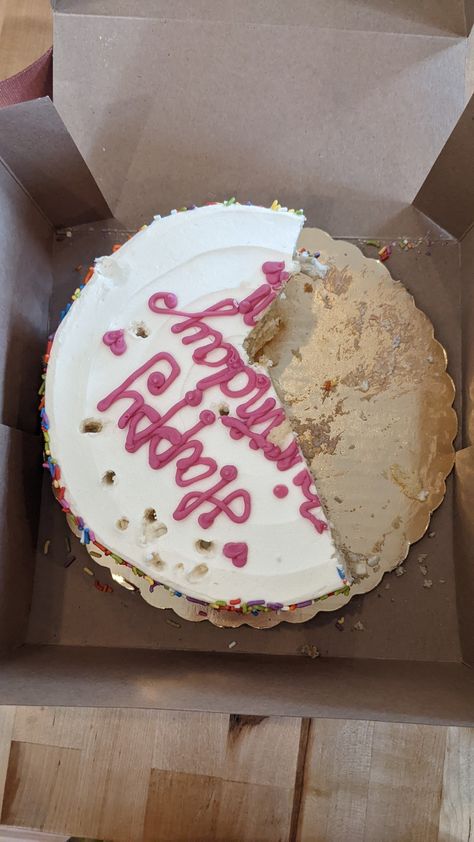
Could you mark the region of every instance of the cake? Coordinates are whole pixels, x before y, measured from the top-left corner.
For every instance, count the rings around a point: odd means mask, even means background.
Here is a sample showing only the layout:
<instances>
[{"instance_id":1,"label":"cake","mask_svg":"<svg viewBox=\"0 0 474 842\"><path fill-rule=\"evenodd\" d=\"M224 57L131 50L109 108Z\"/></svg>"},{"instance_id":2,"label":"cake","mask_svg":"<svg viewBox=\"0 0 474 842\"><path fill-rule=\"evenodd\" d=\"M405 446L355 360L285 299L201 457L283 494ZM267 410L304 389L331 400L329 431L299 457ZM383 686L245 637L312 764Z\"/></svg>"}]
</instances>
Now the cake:
<instances>
[{"instance_id":1,"label":"cake","mask_svg":"<svg viewBox=\"0 0 474 842\"><path fill-rule=\"evenodd\" d=\"M286 611L348 588L345 569L334 542L330 525L298 443L271 380L270 370L249 360L246 342L297 267L293 255L305 216L273 204L271 209L229 201L157 217L109 256L99 258L76 293L48 347L41 413L45 444L45 465L51 473L56 497L93 558L108 556L123 567L125 583L130 568L145 597L161 587L190 601L236 611Z\"/></svg>"}]
</instances>

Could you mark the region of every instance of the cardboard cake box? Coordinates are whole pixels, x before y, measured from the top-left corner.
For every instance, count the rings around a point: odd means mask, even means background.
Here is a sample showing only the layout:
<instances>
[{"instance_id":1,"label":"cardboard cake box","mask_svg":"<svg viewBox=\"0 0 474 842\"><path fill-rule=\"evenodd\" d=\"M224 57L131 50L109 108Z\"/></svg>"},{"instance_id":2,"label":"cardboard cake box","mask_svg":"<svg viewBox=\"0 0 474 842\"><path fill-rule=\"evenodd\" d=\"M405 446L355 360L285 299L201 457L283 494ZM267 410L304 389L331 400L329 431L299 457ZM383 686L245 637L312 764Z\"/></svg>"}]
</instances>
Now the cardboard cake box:
<instances>
[{"instance_id":1,"label":"cardboard cake box","mask_svg":"<svg viewBox=\"0 0 474 842\"><path fill-rule=\"evenodd\" d=\"M0 446L2 528L0 534L0 703L108 705L439 722L474 724L474 565L473 556L474 450L471 445L473 357L474 187L472 164L474 100L466 105L466 23L464 3L424 0L415 13L408 2L325 2L288 4L179 3L143 3L138 18L128 2L56 0L55 11L54 107L47 98L0 110L0 245L2 366ZM69 530L41 469L37 392L46 337L90 264L158 212L233 195L267 205L275 198L305 208L309 222L370 251L363 241L374 238L419 240L430 232L430 248L394 249L388 265L393 276L401 279L434 324L436 336L447 350L460 424L455 475L448 479L446 499L433 517L428 534L411 549L403 575L346 605L343 634L333 614L320 614L303 626L283 623L272 629L219 629L206 622L188 623L119 587L107 594L94 584L109 580L105 569L83 572L94 564ZM434 587L424 589L416 558L427 552ZM322 656L313 660L301 654L306 644L317 646ZM364 631L352 631L359 620Z\"/></svg>"}]
</instances>

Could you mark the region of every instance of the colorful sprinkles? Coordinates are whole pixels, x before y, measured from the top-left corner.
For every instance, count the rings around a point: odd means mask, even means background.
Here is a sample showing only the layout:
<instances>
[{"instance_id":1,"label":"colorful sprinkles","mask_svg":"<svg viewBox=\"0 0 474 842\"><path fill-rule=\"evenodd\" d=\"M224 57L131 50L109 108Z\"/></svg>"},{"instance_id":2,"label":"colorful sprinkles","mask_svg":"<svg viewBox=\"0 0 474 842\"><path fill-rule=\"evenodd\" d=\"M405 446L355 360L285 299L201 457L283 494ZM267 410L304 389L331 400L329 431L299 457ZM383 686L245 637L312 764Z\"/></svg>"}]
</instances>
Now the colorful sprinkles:
<instances>
[{"instance_id":1,"label":"colorful sprinkles","mask_svg":"<svg viewBox=\"0 0 474 842\"><path fill-rule=\"evenodd\" d=\"M80 541L86 548L92 558L98 559L109 556L116 564L129 568L134 575L146 582L151 593L158 587L162 587L174 597L186 599L190 603L220 611L257 615L271 611L284 612L306 607L335 595L349 595L350 586L342 567L337 569L343 586L323 596L289 605L277 602L267 602L263 599L257 599L244 602L239 598L228 600L219 600L209 603L186 595L144 573L139 568L118 556L100 543L91 528L85 525L83 519L72 512L66 497L67 491L61 480L60 466L51 453L49 435L49 421L45 408L45 383L47 367L54 338L53 334L48 337L47 347L43 359L43 370L40 387L38 393L40 397L39 411L44 444L43 454L44 458L43 467L50 473L54 495L66 515L70 529L80 531ZM60 322L68 314L74 302L78 300L83 290L94 274L94 267L90 266L81 284L74 291L70 300L60 314ZM290 213L300 216L304 214L303 210L283 207L276 198L269 207L272 211ZM83 567L84 572L95 579L94 586L102 592L113 592L112 587L97 580L92 570L87 567ZM221 202L207 202L208 206L222 204L225 208L240 204L234 196ZM170 215L196 210L196 204L170 210ZM120 249L121 244L115 244L112 248L113 253ZM207 611L199 610L198 615L207 617ZM138 230L147 229L146 224ZM154 220L162 218L158 214ZM74 556L67 566L75 560ZM253 205L250 201L245 205ZM236 644L232 642L229 648ZM81 266L75 268L80 271Z\"/></svg>"}]
</instances>

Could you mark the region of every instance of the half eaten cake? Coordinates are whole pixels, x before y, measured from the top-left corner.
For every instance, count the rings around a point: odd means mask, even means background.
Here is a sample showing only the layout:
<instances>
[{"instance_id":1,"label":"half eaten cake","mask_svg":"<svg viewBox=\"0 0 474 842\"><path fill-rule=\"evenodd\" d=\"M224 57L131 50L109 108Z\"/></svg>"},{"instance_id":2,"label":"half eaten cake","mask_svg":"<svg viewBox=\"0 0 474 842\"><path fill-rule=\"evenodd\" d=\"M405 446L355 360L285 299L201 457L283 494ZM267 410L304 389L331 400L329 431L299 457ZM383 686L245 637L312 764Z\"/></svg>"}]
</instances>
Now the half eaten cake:
<instances>
[{"instance_id":1,"label":"half eaten cake","mask_svg":"<svg viewBox=\"0 0 474 842\"><path fill-rule=\"evenodd\" d=\"M45 438L45 464L51 472L56 497L90 553L109 553L115 561L141 575L143 589L167 588L177 597L240 611L289 610L348 587L346 573L313 481L267 370L249 360L244 342L297 267L292 257L304 219L301 212L239 204L233 200L156 218L110 256L99 258L49 344L46 357L45 396L40 407Z\"/></svg>"}]
</instances>

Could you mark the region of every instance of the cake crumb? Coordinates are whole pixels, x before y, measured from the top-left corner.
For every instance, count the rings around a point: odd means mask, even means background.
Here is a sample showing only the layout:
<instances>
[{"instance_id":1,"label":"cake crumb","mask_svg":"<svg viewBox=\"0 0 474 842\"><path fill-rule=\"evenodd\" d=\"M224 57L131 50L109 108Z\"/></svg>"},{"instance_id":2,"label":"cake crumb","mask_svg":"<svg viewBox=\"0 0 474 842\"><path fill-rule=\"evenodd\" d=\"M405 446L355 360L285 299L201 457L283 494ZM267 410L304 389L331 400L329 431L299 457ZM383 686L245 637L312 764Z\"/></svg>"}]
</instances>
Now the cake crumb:
<instances>
[{"instance_id":1,"label":"cake crumb","mask_svg":"<svg viewBox=\"0 0 474 842\"><path fill-rule=\"evenodd\" d=\"M398 578L399 577L405 574L406 572L405 568L401 565L399 565L395 570L395 574Z\"/></svg>"},{"instance_id":2,"label":"cake crumb","mask_svg":"<svg viewBox=\"0 0 474 842\"><path fill-rule=\"evenodd\" d=\"M428 538L434 538L436 534L436 532L432 531L428 533Z\"/></svg>"},{"instance_id":3,"label":"cake crumb","mask_svg":"<svg viewBox=\"0 0 474 842\"><path fill-rule=\"evenodd\" d=\"M428 554L427 553L423 553L418 556L417 560L419 564L423 564L427 558L428 556Z\"/></svg>"},{"instance_id":4,"label":"cake crumb","mask_svg":"<svg viewBox=\"0 0 474 842\"><path fill-rule=\"evenodd\" d=\"M428 572L428 568L423 564L421 564L419 568L420 573L425 576L426 576Z\"/></svg>"},{"instance_id":5,"label":"cake crumb","mask_svg":"<svg viewBox=\"0 0 474 842\"><path fill-rule=\"evenodd\" d=\"M390 583L387 583L385 586L386 591L387 590L390 589Z\"/></svg>"},{"instance_id":6,"label":"cake crumb","mask_svg":"<svg viewBox=\"0 0 474 842\"><path fill-rule=\"evenodd\" d=\"M304 644L300 649L300 654L305 655L313 659L320 657L320 652L316 645L312 644Z\"/></svg>"},{"instance_id":7,"label":"cake crumb","mask_svg":"<svg viewBox=\"0 0 474 842\"><path fill-rule=\"evenodd\" d=\"M358 631L364 631L365 629L365 627L363 623L359 620L352 626L353 630Z\"/></svg>"},{"instance_id":8,"label":"cake crumb","mask_svg":"<svg viewBox=\"0 0 474 842\"><path fill-rule=\"evenodd\" d=\"M235 641L231 641L228 645L229 650L230 649L234 648L237 644L237 641L233 640Z\"/></svg>"},{"instance_id":9,"label":"cake crumb","mask_svg":"<svg viewBox=\"0 0 474 842\"><path fill-rule=\"evenodd\" d=\"M423 587L428 589L432 587L433 583L431 579L425 579L423 583Z\"/></svg>"},{"instance_id":10,"label":"cake crumb","mask_svg":"<svg viewBox=\"0 0 474 842\"><path fill-rule=\"evenodd\" d=\"M44 555L47 555L49 550L50 543L51 543L50 539L47 539L44 544L44 545L43 551Z\"/></svg>"},{"instance_id":11,"label":"cake crumb","mask_svg":"<svg viewBox=\"0 0 474 842\"><path fill-rule=\"evenodd\" d=\"M342 617L338 618L335 623L335 627L340 631L344 631L344 627L345 619L343 615Z\"/></svg>"},{"instance_id":12,"label":"cake crumb","mask_svg":"<svg viewBox=\"0 0 474 842\"><path fill-rule=\"evenodd\" d=\"M181 624L171 619L166 619L166 623L171 626L177 628L181 628Z\"/></svg>"},{"instance_id":13,"label":"cake crumb","mask_svg":"<svg viewBox=\"0 0 474 842\"><path fill-rule=\"evenodd\" d=\"M441 577L438 581L440 582L438 583L445 584L446 582L446 580L442 578Z\"/></svg>"}]
</instances>

